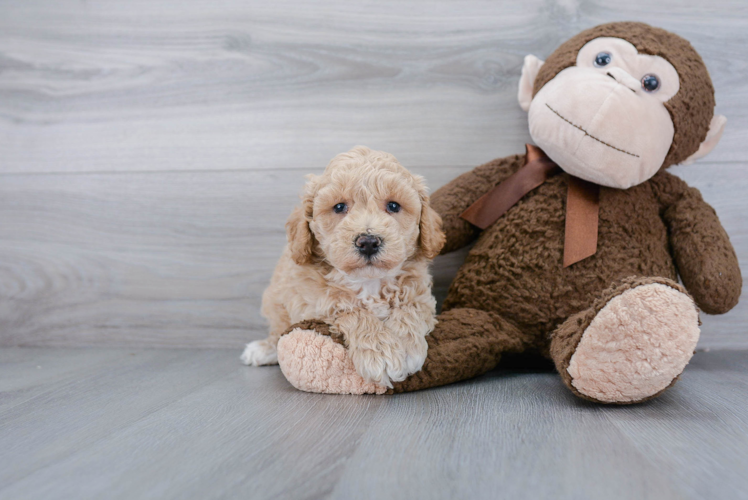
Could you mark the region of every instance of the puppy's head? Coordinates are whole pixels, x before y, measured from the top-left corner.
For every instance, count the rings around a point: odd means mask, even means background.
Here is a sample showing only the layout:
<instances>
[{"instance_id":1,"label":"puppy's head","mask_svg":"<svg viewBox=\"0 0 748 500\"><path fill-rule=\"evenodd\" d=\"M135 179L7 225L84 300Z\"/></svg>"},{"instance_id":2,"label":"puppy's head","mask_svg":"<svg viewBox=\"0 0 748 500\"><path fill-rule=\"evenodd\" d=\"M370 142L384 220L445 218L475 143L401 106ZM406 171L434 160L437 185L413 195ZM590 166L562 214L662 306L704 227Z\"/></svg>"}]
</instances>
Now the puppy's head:
<instances>
[{"instance_id":1,"label":"puppy's head","mask_svg":"<svg viewBox=\"0 0 748 500\"><path fill-rule=\"evenodd\" d=\"M429 199L423 179L408 172L392 155L359 146L334 158L321 176L310 176L302 195L302 205L293 212L287 223L289 246L293 259L299 264L311 263L316 258L322 258L334 267L354 278L380 278L396 270L408 259L431 259L438 254L444 243L440 216L429 206Z\"/></svg>"}]
</instances>

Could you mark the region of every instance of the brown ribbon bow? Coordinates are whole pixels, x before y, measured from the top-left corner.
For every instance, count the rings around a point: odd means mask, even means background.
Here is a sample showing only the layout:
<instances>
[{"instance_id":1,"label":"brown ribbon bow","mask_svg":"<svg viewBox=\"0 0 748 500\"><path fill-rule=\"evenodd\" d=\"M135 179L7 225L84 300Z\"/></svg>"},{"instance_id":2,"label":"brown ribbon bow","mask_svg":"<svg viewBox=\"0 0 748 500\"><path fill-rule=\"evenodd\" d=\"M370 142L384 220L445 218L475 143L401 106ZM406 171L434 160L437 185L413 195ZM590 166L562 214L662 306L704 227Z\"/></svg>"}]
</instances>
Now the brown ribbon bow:
<instances>
[{"instance_id":1,"label":"brown ribbon bow","mask_svg":"<svg viewBox=\"0 0 748 500\"><path fill-rule=\"evenodd\" d=\"M540 148L527 144L525 165L475 202L462 213L460 217L481 229L485 229L497 220L529 192L543 184L549 178L562 172L559 166L552 161ZM563 266L567 267L596 253L598 235L599 185L568 175L568 181Z\"/></svg>"}]
</instances>

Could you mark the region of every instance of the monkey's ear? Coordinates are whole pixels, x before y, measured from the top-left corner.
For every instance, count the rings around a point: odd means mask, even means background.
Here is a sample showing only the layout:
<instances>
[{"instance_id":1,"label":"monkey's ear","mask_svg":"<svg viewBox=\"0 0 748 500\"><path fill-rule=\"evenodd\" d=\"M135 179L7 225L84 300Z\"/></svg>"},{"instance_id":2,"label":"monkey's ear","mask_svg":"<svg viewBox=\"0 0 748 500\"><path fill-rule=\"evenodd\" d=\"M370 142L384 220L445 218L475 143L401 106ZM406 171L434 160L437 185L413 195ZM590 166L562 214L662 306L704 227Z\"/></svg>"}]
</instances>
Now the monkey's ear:
<instances>
[{"instance_id":1,"label":"monkey's ear","mask_svg":"<svg viewBox=\"0 0 748 500\"><path fill-rule=\"evenodd\" d=\"M534 82L538 73L544 62L533 55L526 55L524 60L518 92L518 100L521 108L527 112L529 109L533 94L533 90Z\"/></svg>"},{"instance_id":2,"label":"monkey's ear","mask_svg":"<svg viewBox=\"0 0 748 500\"><path fill-rule=\"evenodd\" d=\"M683 165L688 165L705 156L714 149L719 142L724 131L727 120L725 116L721 115L713 115L707 135L697 151L680 164Z\"/></svg>"}]
</instances>

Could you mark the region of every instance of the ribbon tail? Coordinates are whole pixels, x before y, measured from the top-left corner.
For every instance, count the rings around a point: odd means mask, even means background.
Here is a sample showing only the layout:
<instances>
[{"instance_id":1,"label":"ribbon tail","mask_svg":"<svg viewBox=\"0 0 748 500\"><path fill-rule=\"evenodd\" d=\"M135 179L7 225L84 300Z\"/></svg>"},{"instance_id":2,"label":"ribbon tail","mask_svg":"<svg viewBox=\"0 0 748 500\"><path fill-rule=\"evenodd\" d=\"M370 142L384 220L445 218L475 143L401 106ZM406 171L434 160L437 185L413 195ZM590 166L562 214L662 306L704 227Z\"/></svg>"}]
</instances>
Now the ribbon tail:
<instances>
[{"instance_id":1,"label":"ribbon tail","mask_svg":"<svg viewBox=\"0 0 748 500\"><path fill-rule=\"evenodd\" d=\"M581 179L573 176L568 176L568 183L565 230L564 254L563 263L564 269L595 254L597 249L598 237L599 209L599 185Z\"/></svg>"}]
</instances>

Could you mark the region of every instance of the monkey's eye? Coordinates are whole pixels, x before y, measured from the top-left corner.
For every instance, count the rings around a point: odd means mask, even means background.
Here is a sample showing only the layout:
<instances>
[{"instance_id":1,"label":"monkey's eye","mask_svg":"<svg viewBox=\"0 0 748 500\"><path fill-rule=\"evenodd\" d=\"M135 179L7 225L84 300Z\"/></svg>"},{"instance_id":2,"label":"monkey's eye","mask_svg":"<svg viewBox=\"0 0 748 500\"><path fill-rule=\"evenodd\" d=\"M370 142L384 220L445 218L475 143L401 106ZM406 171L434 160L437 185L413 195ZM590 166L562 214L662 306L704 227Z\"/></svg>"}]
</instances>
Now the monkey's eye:
<instances>
[{"instance_id":1,"label":"monkey's eye","mask_svg":"<svg viewBox=\"0 0 748 500\"><path fill-rule=\"evenodd\" d=\"M333 207L333 211L338 214L346 212L348 207L346 203L338 203Z\"/></svg>"},{"instance_id":2,"label":"monkey's eye","mask_svg":"<svg viewBox=\"0 0 748 500\"><path fill-rule=\"evenodd\" d=\"M401 207L397 202L391 201L387 203L387 211L391 213L396 213L400 211Z\"/></svg>"},{"instance_id":3,"label":"monkey's eye","mask_svg":"<svg viewBox=\"0 0 748 500\"><path fill-rule=\"evenodd\" d=\"M657 76L650 74L643 76L641 81L642 87L645 91L650 92L655 92L660 86L660 82Z\"/></svg>"},{"instance_id":4,"label":"monkey's eye","mask_svg":"<svg viewBox=\"0 0 748 500\"><path fill-rule=\"evenodd\" d=\"M607 52L601 52L596 55L594 62L595 67L602 67L606 66L611 63L612 58L611 54Z\"/></svg>"}]
</instances>

